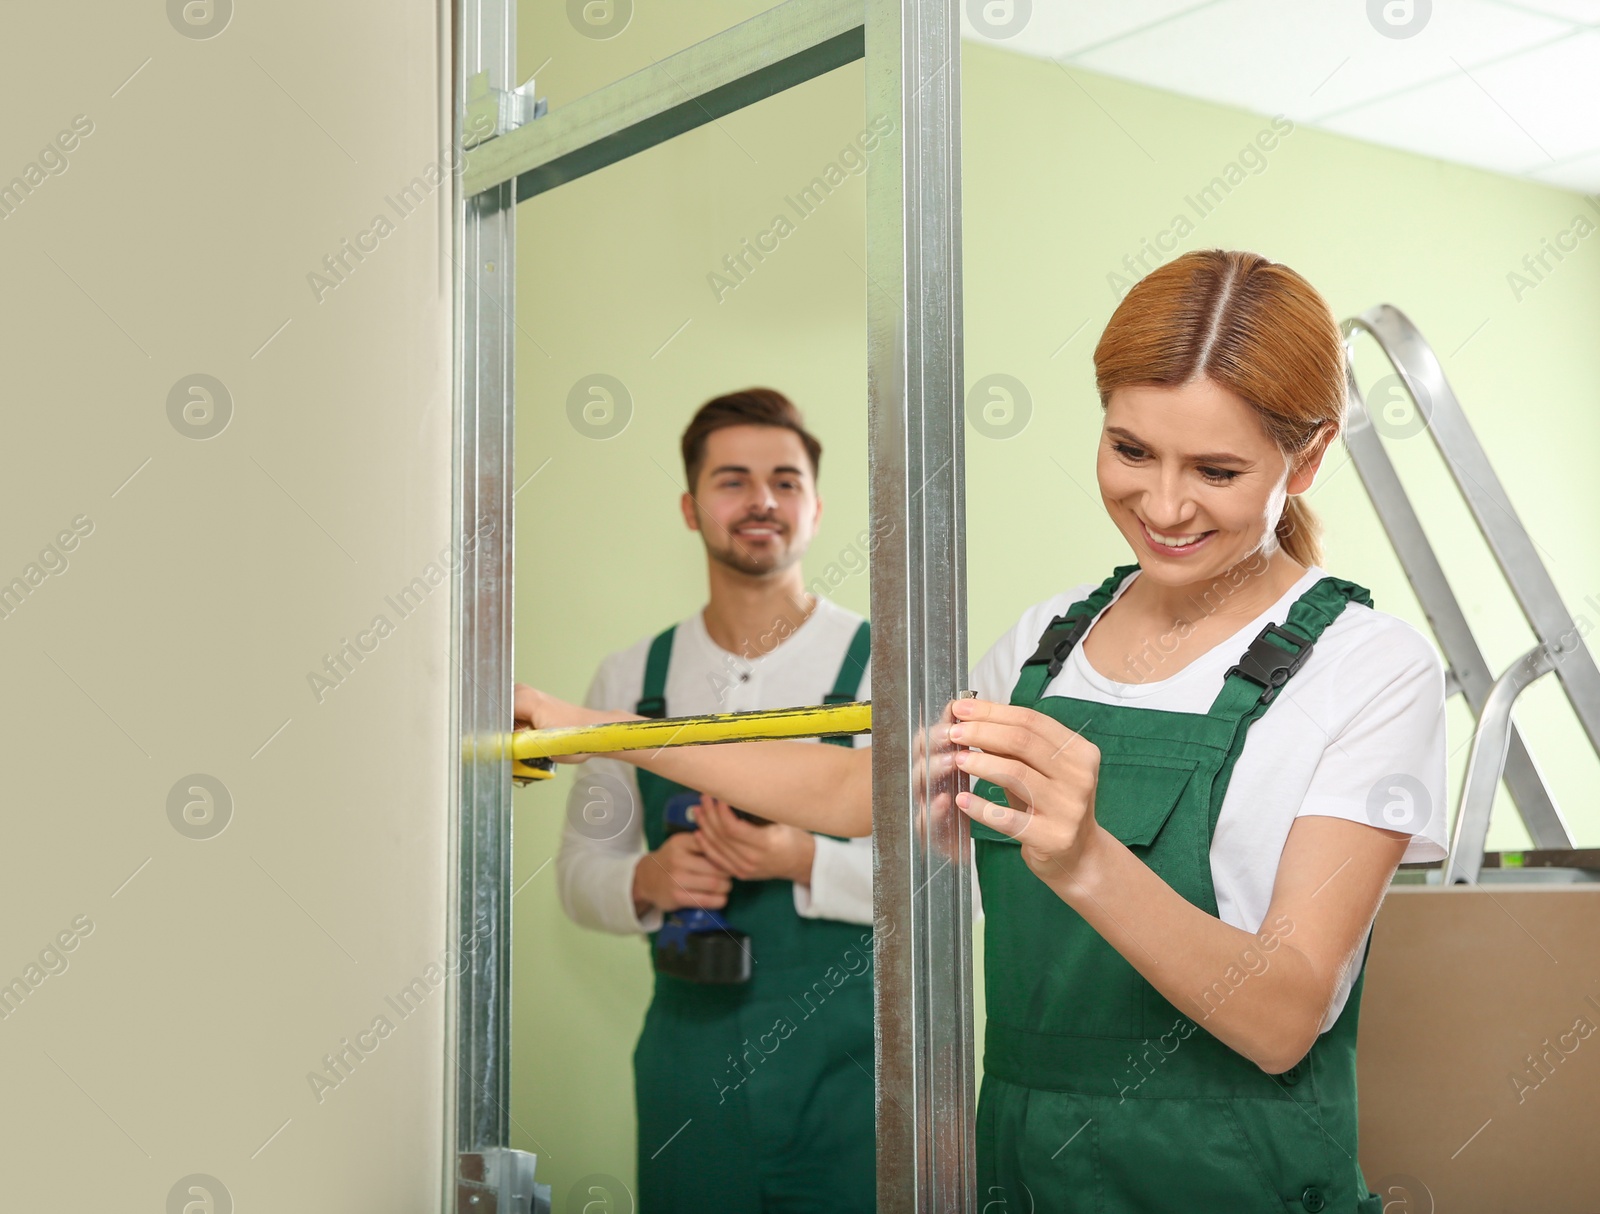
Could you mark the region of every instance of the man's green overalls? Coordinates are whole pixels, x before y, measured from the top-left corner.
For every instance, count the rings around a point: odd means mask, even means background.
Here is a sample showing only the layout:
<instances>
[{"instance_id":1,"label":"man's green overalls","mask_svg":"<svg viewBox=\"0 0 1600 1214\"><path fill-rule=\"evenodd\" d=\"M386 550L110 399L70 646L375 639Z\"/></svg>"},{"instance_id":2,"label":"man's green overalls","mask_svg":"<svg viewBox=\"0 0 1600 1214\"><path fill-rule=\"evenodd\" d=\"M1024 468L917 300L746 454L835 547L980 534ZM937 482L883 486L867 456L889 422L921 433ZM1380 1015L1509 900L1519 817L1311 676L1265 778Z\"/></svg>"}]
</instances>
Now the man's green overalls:
<instances>
[{"instance_id":1,"label":"man's green overalls","mask_svg":"<svg viewBox=\"0 0 1600 1214\"><path fill-rule=\"evenodd\" d=\"M635 1053L640 1214L769 1214L806 1211L871 1212L875 1197L873 982L870 926L798 916L791 881L735 881L723 912L731 926L749 934L754 965L750 981L736 985L704 985L660 973ZM660 848L665 838L663 806L686 787L641 769L637 771L649 848ZM651 644L639 715L667 716L664 695L674 630L669 628ZM869 656L869 626L861 623L825 704L855 701ZM823 739L850 746L852 738Z\"/></svg>"},{"instance_id":2,"label":"man's green overalls","mask_svg":"<svg viewBox=\"0 0 1600 1214\"><path fill-rule=\"evenodd\" d=\"M1381 1214L1382 1199L1369 1193L1357 1161L1356 1037L1365 960L1339 1018L1294 1067L1270 1076L1177 1009L1025 865L1017 842L977 822L972 829L985 913L986 1039L977 1133L980 1208L994 1214L1163 1214L1282 1214L1286 1211ZM1205 715L1106 704L1041 694L1123 579L1140 567L1127 564L1050 625L1019 677L1010 702L1045 713L1091 741L1102 755L1094 812L1097 820L1187 900L1216 916L1209 851L1223 799L1248 729L1299 666L1325 627L1352 601L1372 607L1366 588L1325 576L1296 601L1281 628L1269 624L1252 643ZM1004 804L1000 788L980 780L975 793ZM1211 1007L1233 992L1221 973Z\"/></svg>"}]
</instances>

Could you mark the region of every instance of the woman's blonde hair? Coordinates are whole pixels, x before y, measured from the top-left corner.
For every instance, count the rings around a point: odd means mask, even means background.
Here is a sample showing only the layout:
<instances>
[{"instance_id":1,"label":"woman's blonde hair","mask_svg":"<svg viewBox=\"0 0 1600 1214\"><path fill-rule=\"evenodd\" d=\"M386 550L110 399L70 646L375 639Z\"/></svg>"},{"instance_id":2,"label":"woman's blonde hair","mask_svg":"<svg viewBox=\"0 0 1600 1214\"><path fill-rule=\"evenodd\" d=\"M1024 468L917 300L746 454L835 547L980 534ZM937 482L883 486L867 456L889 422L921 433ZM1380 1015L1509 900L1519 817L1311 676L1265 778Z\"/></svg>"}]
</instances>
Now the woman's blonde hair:
<instances>
[{"instance_id":1,"label":"woman's blonde hair","mask_svg":"<svg viewBox=\"0 0 1600 1214\"><path fill-rule=\"evenodd\" d=\"M1204 377L1239 395L1256 410L1270 439L1295 463L1326 428L1336 435L1343 423L1346 386L1344 343L1330 307L1310 283L1290 268L1247 251L1204 250L1187 253L1161 266L1134 285L1114 312L1094 352L1097 387L1103 409L1116 388L1135 385L1177 386ZM1321 523L1299 495L1288 497L1275 533L1290 558L1305 566L1322 563Z\"/></svg>"}]
</instances>

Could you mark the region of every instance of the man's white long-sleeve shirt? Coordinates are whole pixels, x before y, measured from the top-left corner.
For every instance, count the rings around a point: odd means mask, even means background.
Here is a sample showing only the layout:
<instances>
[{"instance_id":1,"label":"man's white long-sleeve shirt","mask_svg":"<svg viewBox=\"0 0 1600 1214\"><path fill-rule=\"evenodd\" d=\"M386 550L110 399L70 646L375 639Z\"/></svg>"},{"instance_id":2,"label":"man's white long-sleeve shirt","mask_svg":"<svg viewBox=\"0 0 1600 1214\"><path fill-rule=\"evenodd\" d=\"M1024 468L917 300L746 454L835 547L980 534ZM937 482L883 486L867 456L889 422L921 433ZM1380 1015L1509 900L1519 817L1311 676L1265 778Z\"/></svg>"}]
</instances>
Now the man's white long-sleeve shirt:
<instances>
[{"instance_id":1,"label":"man's white long-sleeve shirt","mask_svg":"<svg viewBox=\"0 0 1600 1214\"><path fill-rule=\"evenodd\" d=\"M833 688L850 643L864 618L820 596L810 616L768 654L748 659L720 648L708 635L700 611L677 624L665 689L668 714L678 716L819 704ZM568 812L556 864L560 897L567 915L580 925L619 934L651 933L661 926L662 914L653 908L641 920L635 913L632 891L635 868L647 850L643 804L632 763L598 757L579 765L569 798ZM843 842L817 835L809 884L794 883L794 906L800 917L872 923L872 841L864 837ZM603 660L584 700L593 709L633 712L642 695L651 635ZM859 699L870 699L870 662L860 683ZM868 735L854 737L856 746L870 743Z\"/></svg>"}]
</instances>

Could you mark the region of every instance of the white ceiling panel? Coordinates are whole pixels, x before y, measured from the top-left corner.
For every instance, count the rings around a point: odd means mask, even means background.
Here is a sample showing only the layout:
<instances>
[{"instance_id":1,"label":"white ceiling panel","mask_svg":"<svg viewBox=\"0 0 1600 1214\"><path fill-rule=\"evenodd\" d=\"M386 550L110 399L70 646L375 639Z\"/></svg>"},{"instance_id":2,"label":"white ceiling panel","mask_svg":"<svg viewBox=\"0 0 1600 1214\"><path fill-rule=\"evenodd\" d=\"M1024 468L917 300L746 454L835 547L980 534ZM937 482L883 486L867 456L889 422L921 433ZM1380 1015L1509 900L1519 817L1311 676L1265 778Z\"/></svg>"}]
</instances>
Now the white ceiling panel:
<instances>
[{"instance_id":1,"label":"white ceiling panel","mask_svg":"<svg viewBox=\"0 0 1600 1214\"><path fill-rule=\"evenodd\" d=\"M1572 25L1509 10L1483 0L1461 0L1446 10L1435 9L1434 17L1420 34L1405 40L1365 37L1346 45L1350 57L1334 78L1317 94L1315 107L1304 115L1307 121L1314 123L1357 105L1457 74L1463 67L1476 72L1480 67L1543 48L1573 36ZM1362 25L1371 31L1363 16Z\"/></svg>"},{"instance_id":2,"label":"white ceiling panel","mask_svg":"<svg viewBox=\"0 0 1600 1214\"><path fill-rule=\"evenodd\" d=\"M1519 8L1533 10L1579 24L1600 24L1600 0L1503 0Z\"/></svg>"},{"instance_id":3,"label":"white ceiling panel","mask_svg":"<svg viewBox=\"0 0 1600 1214\"><path fill-rule=\"evenodd\" d=\"M1262 114L1286 114L1296 121L1429 156L1581 190L1600 191L1600 137L1600 27L1600 0L1393 0L1388 9L1398 20L1411 13L1416 29L1402 36L1368 19L1370 4L1356 0L963 0L964 27L972 40Z\"/></svg>"},{"instance_id":4,"label":"white ceiling panel","mask_svg":"<svg viewBox=\"0 0 1600 1214\"><path fill-rule=\"evenodd\" d=\"M1089 69L1266 113L1280 112L1309 121L1374 96L1414 86L1455 71L1451 58L1470 64L1570 33L1570 24L1478 0L1457 0L1447 8L1436 8L1421 32L1404 40L1385 37L1373 29L1361 4L1286 4L1279 0L1224 0L1070 58Z\"/></svg>"},{"instance_id":5,"label":"white ceiling panel","mask_svg":"<svg viewBox=\"0 0 1600 1214\"><path fill-rule=\"evenodd\" d=\"M1101 0L964 0L962 7L963 36L967 38L1042 57L1059 57L1076 53L1143 28L1147 28L1185 12L1213 4L1219 0L1117 0L1116 4Z\"/></svg>"},{"instance_id":6,"label":"white ceiling panel","mask_svg":"<svg viewBox=\"0 0 1600 1214\"><path fill-rule=\"evenodd\" d=\"M1600 116L1600 32L1584 31L1557 43L1471 71L1486 92L1526 129L1542 150L1528 161L1529 169L1572 157L1600 147L1595 127Z\"/></svg>"},{"instance_id":7,"label":"white ceiling panel","mask_svg":"<svg viewBox=\"0 0 1600 1214\"><path fill-rule=\"evenodd\" d=\"M1442 159L1510 174L1519 174L1535 158L1549 164L1529 135L1465 75L1457 72L1452 78L1353 110L1318 124L1324 129Z\"/></svg>"}]
</instances>

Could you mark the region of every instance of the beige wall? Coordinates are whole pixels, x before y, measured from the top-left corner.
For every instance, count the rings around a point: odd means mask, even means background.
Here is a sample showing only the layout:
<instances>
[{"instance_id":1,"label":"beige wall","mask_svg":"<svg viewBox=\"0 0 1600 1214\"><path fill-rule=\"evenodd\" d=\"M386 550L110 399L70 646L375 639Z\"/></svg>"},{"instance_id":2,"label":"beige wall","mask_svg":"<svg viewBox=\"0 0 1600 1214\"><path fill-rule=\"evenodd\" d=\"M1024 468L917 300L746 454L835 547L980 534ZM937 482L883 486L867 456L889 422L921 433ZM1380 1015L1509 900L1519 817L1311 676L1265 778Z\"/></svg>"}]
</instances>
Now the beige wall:
<instances>
[{"instance_id":1,"label":"beige wall","mask_svg":"<svg viewBox=\"0 0 1600 1214\"><path fill-rule=\"evenodd\" d=\"M240 4L214 37L182 37L160 3L8 7L0 183L20 173L79 114L93 129L0 225L6 440L1 446L0 579L22 575L76 518L87 535L0 623L6 788L1 857L0 981L22 978L63 931L73 947L0 1023L0 1207L166 1210L175 1182L198 1172L217 1178L240 1211L436 1210L441 1186L445 994L436 991L404 1021L384 1002L439 957L445 943L449 602L442 587L404 617L386 602L450 541L450 327L447 193L436 191L403 219L384 201L441 158L447 41L434 3ZM222 833L197 839L169 821L169 790L197 771L220 781L232 805ZM168 419L168 391L195 372L216 377L231 396L232 418L209 440ZM306 276L383 213L395 229L320 302ZM394 1031L318 1101L307 1073L386 1014ZM320 702L306 676L382 614L393 628Z\"/></svg>"}]
</instances>

